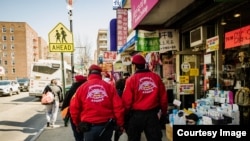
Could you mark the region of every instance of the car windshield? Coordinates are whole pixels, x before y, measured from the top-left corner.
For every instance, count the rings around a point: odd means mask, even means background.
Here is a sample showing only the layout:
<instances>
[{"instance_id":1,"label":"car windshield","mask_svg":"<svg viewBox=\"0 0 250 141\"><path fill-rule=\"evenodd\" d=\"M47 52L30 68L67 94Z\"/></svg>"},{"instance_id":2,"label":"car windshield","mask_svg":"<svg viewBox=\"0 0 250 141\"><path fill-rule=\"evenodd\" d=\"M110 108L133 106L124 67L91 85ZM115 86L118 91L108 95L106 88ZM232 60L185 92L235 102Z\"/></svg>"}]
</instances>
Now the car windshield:
<instances>
[{"instance_id":1,"label":"car windshield","mask_svg":"<svg viewBox=\"0 0 250 141\"><path fill-rule=\"evenodd\" d=\"M0 85L7 85L11 83L8 81L0 81Z\"/></svg>"},{"instance_id":2,"label":"car windshield","mask_svg":"<svg viewBox=\"0 0 250 141\"><path fill-rule=\"evenodd\" d=\"M18 82L20 83L21 82L25 82L29 80L27 79L17 79Z\"/></svg>"}]
</instances>

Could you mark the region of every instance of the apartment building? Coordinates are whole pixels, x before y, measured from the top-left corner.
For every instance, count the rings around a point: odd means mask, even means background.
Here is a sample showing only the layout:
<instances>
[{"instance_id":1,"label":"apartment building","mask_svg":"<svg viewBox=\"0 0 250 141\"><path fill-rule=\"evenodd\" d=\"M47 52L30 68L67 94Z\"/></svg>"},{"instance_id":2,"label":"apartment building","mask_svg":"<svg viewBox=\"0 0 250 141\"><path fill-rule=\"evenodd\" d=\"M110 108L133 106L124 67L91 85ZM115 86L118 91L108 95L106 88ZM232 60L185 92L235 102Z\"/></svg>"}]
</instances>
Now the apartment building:
<instances>
[{"instance_id":1,"label":"apartment building","mask_svg":"<svg viewBox=\"0 0 250 141\"><path fill-rule=\"evenodd\" d=\"M0 75L0 79L14 79L24 77L29 77L30 73L30 70L32 62L36 61L39 59L44 59L48 58L49 54L48 50L48 46L45 40L39 36L37 32L25 22L0 22Z\"/></svg>"},{"instance_id":2,"label":"apartment building","mask_svg":"<svg viewBox=\"0 0 250 141\"><path fill-rule=\"evenodd\" d=\"M106 29L99 29L97 35L97 53L96 51L95 56L94 58L98 60L94 61L98 63L98 64L102 63L103 55L104 51L107 51L108 49L108 30Z\"/></svg>"}]
</instances>

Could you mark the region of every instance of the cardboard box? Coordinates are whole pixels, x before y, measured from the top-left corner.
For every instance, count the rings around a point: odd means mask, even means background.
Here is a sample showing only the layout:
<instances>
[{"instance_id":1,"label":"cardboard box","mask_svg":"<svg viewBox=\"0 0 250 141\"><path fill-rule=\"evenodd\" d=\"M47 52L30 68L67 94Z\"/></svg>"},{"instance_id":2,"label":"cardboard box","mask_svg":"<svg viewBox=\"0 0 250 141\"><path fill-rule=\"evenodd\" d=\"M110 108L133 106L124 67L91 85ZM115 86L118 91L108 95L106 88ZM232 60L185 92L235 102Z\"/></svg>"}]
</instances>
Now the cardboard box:
<instances>
[{"instance_id":1,"label":"cardboard box","mask_svg":"<svg viewBox=\"0 0 250 141\"><path fill-rule=\"evenodd\" d=\"M166 124L166 137L167 141L173 141L173 128L170 124Z\"/></svg>"}]
</instances>

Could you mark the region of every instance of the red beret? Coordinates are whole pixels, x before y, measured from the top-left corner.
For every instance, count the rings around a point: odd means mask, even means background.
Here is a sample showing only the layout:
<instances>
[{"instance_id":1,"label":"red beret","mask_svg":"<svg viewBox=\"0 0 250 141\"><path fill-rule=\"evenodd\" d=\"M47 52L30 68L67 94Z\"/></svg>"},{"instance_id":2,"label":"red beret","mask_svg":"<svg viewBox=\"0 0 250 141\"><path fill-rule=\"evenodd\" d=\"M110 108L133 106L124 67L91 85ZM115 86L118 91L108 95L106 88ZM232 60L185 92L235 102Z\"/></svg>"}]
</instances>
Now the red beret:
<instances>
[{"instance_id":1,"label":"red beret","mask_svg":"<svg viewBox=\"0 0 250 141\"><path fill-rule=\"evenodd\" d=\"M96 70L101 72L102 70L100 66L93 64L89 67L89 70Z\"/></svg>"},{"instance_id":2,"label":"red beret","mask_svg":"<svg viewBox=\"0 0 250 141\"><path fill-rule=\"evenodd\" d=\"M87 77L86 77L82 75L77 75L76 74L75 79L77 82L81 82L87 80Z\"/></svg>"},{"instance_id":3,"label":"red beret","mask_svg":"<svg viewBox=\"0 0 250 141\"><path fill-rule=\"evenodd\" d=\"M145 64L146 62L143 56L139 55L134 55L132 59L132 63L135 64Z\"/></svg>"},{"instance_id":4,"label":"red beret","mask_svg":"<svg viewBox=\"0 0 250 141\"><path fill-rule=\"evenodd\" d=\"M110 78L110 74L106 72L104 75L106 78Z\"/></svg>"}]
</instances>

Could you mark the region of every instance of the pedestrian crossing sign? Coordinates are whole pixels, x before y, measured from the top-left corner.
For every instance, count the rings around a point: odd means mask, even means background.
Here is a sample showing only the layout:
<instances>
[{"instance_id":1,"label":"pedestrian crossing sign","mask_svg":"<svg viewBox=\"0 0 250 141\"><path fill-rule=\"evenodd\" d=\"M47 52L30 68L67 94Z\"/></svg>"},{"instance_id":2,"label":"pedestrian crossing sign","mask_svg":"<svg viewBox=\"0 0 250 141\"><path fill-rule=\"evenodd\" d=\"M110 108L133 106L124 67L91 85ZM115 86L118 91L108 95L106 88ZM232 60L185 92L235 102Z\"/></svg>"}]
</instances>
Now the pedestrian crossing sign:
<instances>
[{"instance_id":1,"label":"pedestrian crossing sign","mask_svg":"<svg viewBox=\"0 0 250 141\"><path fill-rule=\"evenodd\" d=\"M49 33L49 51L52 52L72 52L74 51L73 38L72 32L67 29L62 23L58 23Z\"/></svg>"}]
</instances>

